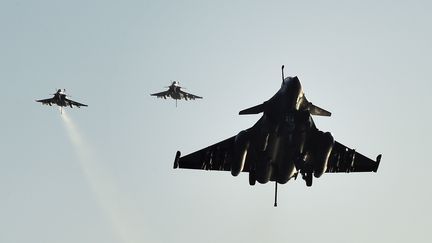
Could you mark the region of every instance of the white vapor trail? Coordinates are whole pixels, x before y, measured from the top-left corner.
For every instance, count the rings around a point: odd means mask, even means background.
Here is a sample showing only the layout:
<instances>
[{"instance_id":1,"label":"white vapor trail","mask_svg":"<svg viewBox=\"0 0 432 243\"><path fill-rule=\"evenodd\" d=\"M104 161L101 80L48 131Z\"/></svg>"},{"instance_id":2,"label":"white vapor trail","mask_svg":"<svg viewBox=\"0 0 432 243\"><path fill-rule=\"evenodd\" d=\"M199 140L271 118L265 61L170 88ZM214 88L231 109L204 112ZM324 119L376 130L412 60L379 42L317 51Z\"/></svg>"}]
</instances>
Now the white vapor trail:
<instances>
[{"instance_id":1,"label":"white vapor trail","mask_svg":"<svg viewBox=\"0 0 432 243\"><path fill-rule=\"evenodd\" d=\"M125 208L119 204L123 201L124 203L124 197L121 196L112 176L103 167L97 160L94 155L92 147L88 144L79 131L77 127L64 110L61 116L69 138L74 148L83 173L85 176L90 187L94 194L97 201L103 212L107 215L109 220L116 235L122 243L126 243L145 242L143 235L142 236L144 230L135 228L130 224L131 218Z\"/></svg>"}]
</instances>

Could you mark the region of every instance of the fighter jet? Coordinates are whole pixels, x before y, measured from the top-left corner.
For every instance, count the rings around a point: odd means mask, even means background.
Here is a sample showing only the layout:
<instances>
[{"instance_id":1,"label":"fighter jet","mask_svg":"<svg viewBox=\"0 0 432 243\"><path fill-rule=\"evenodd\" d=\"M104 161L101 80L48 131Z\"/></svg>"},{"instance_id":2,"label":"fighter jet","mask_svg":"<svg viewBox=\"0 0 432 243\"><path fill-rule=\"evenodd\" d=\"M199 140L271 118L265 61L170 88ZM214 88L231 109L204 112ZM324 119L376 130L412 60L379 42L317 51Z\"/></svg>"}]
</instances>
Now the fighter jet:
<instances>
[{"instance_id":1,"label":"fighter jet","mask_svg":"<svg viewBox=\"0 0 432 243\"><path fill-rule=\"evenodd\" d=\"M63 108L64 107L69 106L72 108L74 107L72 106L77 106L79 109L82 105L83 106L87 107L87 105L76 102L67 98L66 91L65 89L61 90L62 89L58 89L56 93L52 95L54 96L54 97L47 99L40 100L36 100L36 102L40 102L45 105L49 105L52 106L52 104L58 105L60 108L62 114Z\"/></svg>"},{"instance_id":2,"label":"fighter jet","mask_svg":"<svg viewBox=\"0 0 432 243\"><path fill-rule=\"evenodd\" d=\"M163 92L151 94L151 96L155 96L159 98L163 98L165 99L168 97L175 99L176 103L176 108L177 106L177 100L183 99L188 100L202 99L202 97L198 96L182 91L182 87L180 86L178 81L173 81L171 85L165 88L168 88L168 90Z\"/></svg>"},{"instance_id":3,"label":"fighter jet","mask_svg":"<svg viewBox=\"0 0 432 243\"><path fill-rule=\"evenodd\" d=\"M277 204L277 185L286 183L291 179L296 179L300 173L309 188L312 184L313 176L318 179L325 173L377 172L382 155L377 156L375 161L336 141L330 133L320 131L315 125L311 115L322 116L331 116L330 112L315 105L307 100L298 77L289 77L285 78L282 65L282 85L278 92L266 102L241 111L239 115L256 114L262 113L262 117L250 128L242 131L236 135L220 142L182 157L180 151L177 151L174 162L174 169L179 168L202 170L210 170L231 171L232 176L237 176L241 172L249 172L249 184L254 186L257 180L261 185L271 181L275 182L275 208Z\"/></svg>"}]
</instances>

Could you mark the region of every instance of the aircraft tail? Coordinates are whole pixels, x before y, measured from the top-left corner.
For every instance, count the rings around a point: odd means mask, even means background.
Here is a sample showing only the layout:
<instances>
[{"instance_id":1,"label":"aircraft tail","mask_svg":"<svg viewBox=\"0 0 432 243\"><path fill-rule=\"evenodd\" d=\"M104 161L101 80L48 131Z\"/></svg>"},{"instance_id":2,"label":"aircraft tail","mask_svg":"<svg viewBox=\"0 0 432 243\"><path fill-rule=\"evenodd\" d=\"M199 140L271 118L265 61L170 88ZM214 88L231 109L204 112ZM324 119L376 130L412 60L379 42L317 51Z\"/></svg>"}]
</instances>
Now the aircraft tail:
<instances>
[{"instance_id":1,"label":"aircraft tail","mask_svg":"<svg viewBox=\"0 0 432 243\"><path fill-rule=\"evenodd\" d=\"M262 112L264 112L266 103L265 101L264 103L248 108L240 111L239 114L240 115L241 115L258 114Z\"/></svg>"}]
</instances>

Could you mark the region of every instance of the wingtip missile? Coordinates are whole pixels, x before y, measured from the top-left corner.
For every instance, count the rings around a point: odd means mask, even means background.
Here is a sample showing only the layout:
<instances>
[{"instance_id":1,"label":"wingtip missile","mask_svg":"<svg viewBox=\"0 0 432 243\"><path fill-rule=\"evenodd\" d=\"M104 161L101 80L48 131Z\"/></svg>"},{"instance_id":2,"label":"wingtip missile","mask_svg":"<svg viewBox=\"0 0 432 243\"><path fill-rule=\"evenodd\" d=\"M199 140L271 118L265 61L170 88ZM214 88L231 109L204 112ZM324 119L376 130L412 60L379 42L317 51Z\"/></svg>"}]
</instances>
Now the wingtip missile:
<instances>
[{"instance_id":1,"label":"wingtip missile","mask_svg":"<svg viewBox=\"0 0 432 243\"><path fill-rule=\"evenodd\" d=\"M376 164L377 162L376 167L373 171L373 172L377 172L377 171L379 167L382 156L382 154L379 154L376 159Z\"/></svg>"}]
</instances>

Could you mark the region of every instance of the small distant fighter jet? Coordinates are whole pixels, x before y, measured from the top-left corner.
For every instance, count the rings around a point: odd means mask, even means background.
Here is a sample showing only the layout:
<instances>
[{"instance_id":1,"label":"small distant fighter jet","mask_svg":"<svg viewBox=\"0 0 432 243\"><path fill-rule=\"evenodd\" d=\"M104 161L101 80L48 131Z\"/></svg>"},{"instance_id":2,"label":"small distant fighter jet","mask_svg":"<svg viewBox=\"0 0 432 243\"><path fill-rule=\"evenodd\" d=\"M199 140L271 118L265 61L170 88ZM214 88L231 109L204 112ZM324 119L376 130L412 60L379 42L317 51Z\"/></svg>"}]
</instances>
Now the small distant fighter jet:
<instances>
[{"instance_id":1,"label":"small distant fighter jet","mask_svg":"<svg viewBox=\"0 0 432 243\"><path fill-rule=\"evenodd\" d=\"M52 106L52 104L58 105L60 108L62 114L63 108L64 107L69 106L72 108L74 107L72 106L77 106L79 109L82 105L83 106L87 107L87 105L80 103L74 101L67 98L66 91L65 89L62 90L60 89L59 88L52 98L40 100L36 100L36 102L40 102L45 105L49 105Z\"/></svg>"},{"instance_id":2,"label":"small distant fighter jet","mask_svg":"<svg viewBox=\"0 0 432 243\"><path fill-rule=\"evenodd\" d=\"M176 108L177 106L177 100L183 99L188 100L202 99L202 97L198 96L182 91L182 87L180 86L178 81L173 81L171 85L165 88L168 88L168 90L163 92L151 94L151 96L155 96L158 98L162 98L167 99L165 98L170 97L176 101Z\"/></svg>"},{"instance_id":3,"label":"small distant fighter jet","mask_svg":"<svg viewBox=\"0 0 432 243\"><path fill-rule=\"evenodd\" d=\"M256 181L263 184L271 181L275 181L275 208L277 205L277 184L285 184L291 179L296 179L300 173L309 188L312 184L313 177L319 178L325 173L332 173L377 172L382 155L377 156L375 161L338 142L334 138L329 132L322 132L315 125L311 115L324 116L330 116L331 113L313 104L307 100L297 76L284 78L282 65L282 85L278 92L266 102L244 110L240 111L239 115L254 114L262 114L261 118L251 128L241 131L236 135L218 143L184 156L178 150L174 162L174 168L180 168L202 170L209 170L230 171L233 176L237 176L242 172L249 172L249 185L255 185Z\"/></svg>"}]
</instances>

